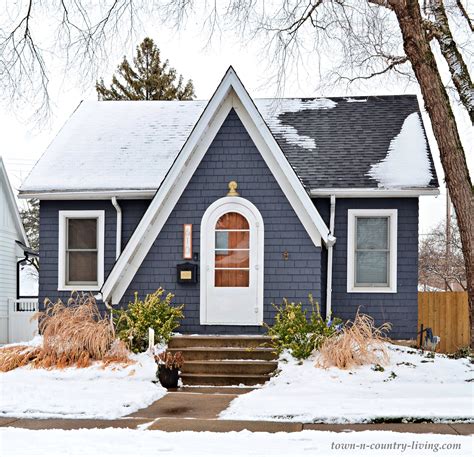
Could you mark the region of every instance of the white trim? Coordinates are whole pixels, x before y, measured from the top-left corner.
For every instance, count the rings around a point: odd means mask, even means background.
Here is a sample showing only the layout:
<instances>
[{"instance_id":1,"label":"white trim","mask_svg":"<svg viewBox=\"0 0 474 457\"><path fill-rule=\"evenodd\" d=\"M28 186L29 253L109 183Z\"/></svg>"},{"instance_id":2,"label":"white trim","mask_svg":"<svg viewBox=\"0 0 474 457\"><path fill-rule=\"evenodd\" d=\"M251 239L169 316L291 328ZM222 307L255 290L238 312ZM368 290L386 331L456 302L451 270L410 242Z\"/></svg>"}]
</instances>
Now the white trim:
<instances>
[{"instance_id":1,"label":"white trim","mask_svg":"<svg viewBox=\"0 0 474 457\"><path fill-rule=\"evenodd\" d=\"M136 229L101 289L105 300L114 304L119 302L180 197L190 180L230 110L234 107L260 152L262 156L281 186L293 208L316 246L320 246L322 238L325 243L334 242L323 220L272 135L232 67L230 67L219 86L207 105Z\"/></svg>"},{"instance_id":2,"label":"white trim","mask_svg":"<svg viewBox=\"0 0 474 457\"><path fill-rule=\"evenodd\" d=\"M332 194L339 198L379 198L402 197L406 198L424 196L436 196L440 194L439 188L428 189L430 188L418 188L396 189L368 188L363 189L357 188L336 188L338 189L330 188L323 188L321 189L310 189L310 197L330 197Z\"/></svg>"},{"instance_id":3,"label":"white trim","mask_svg":"<svg viewBox=\"0 0 474 457\"><path fill-rule=\"evenodd\" d=\"M348 209L348 216L347 247L347 293L397 293L397 249L398 227L398 209ZM389 238L390 248L389 286L372 287L366 286L355 286L354 282L355 272L355 225L356 217L389 217L390 224L389 226L390 234Z\"/></svg>"},{"instance_id":4,"label":"white trim","mask_svg":"<svg viewBox=\"0 0 474 457\"><path fill-rule=\"evenodd\" d=\"M248 200L240 197L224 197L212 203L206 210L201 220L200 235L201 270L200 279L200 325L260 325L263 321L264 274L264 222L260 212L254 204ZM207 294L208 286L208 266L214 253L209 251L206 241L206 235L210 229L209 224L213 228L215 224L214 220L218 210L217 218L224 214L232 211L237 212L248 218L247 211L256 221L257 246L255 268L256 266L257 288L257 306L258 310L255 314L256 320L252 323L235 321L222 323L213 321L208 318L208 310L207 306L208 302Z\"/></svg>"},{"instance_id":5,"label":"white trim","mask_svg":"<svg viewBox=\"0 0 474 457\"><path fill-rule=\"evenodd\" d=\"M15 235L19 236L20 240L25 246L30 247L29 241L26 234L21 218L15 197L15 195L8 176L2 157L0 155L0 176L5 184L6 190L6 197L10 202L13 219L16 226L17 232Z\"/></svg>"},{"instance_id":6,"label":"white trim","mask_svg":"<svg viewBox=\"0 0 474 457\"><path fill-rule=\"evenodd\" d=\"M91 291L99 291L104 281L104 245L105 223L105 210L70 210L68 211L58 211L58 291L72 291L76 290ZM97 231L97 246L98 250L97 259L97 285L85 284L78 284L70 285L66 284L66 267L65 263L66 255L66 220L72 218L97 218L98 222Z\"/></svg>"},{"instance_id":7,"label":"white trim","mask_svg":"<svg viewBox=\"0 0 474 457\"><path fill-rule=\"evenodd\" d=\"M36 198L42 200L75 200L79 199L86 200L93 200L110 199L114 197L122 199L151 199L156 193L156 189L152 189L148 190L122 190L80 191L58 192L52 191L48 192L24 191L20 191L19 198L24 199Z\"/></svg>"},{"instance_id":8,"label":"white trim","mask_svg":"<svg viewBox=\"0 0 474 457\"><path fill-rule=\"evenodd\" d=\"M117 197L113 196L111 200L112 204L116 210L116 255L115 259L117 260L119 257L121 252L122 232L122 210L117 200Z\"/></svg>"},{"instance_id":9,"label":"white trim","mask_svg":"<svg viewBox=\"0 0 474 457\"><path fill-rule=\"evenodd\" d=\"M327 245L327 262L326 295L326 318L330 320L332 313L332 290L333 262L333 253L334 249L333 245ZM331 195L330 200L330 232L334 237L335 223L336 196Z\"/></svg>"}]
</instances>

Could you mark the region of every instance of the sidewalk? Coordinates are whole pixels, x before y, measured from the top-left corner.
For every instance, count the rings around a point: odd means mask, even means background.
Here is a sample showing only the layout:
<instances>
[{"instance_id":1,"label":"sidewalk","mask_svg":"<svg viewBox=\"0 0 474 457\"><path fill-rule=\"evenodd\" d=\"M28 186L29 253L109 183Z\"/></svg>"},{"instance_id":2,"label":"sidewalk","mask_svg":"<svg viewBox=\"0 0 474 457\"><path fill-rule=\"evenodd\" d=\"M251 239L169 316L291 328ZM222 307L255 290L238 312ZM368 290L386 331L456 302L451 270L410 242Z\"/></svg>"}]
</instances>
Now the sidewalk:
<instances>
[{"instance_id":1,"label":"sidewalk","mask_svg":"<svg viewBox=\"0 0 474 457\"><path fill-rule=\"evenodd\" d=\"M34 419L0 418L0 427L15 427L35 430L48 429L60 429L67 430L101 428L122 428L150 430L158 430L170 432L185 431L200 431L223 432L247 430L257 432L298 432L304 430L314 430L339 432L371 430L376 431L391 431L403 433L429 433L453 435L467 435L474 434L474 424L458 423L443 424L439 423L399 423L377 424L309 424L289 422L246 421L224 420L218 419L219 413L227 407L231 401L239 395L253 389L229 388L184 388L176 391L172 391L148 407L138 411L125 418L113 420L89 419Z\"/></svg>"}]
</instances>

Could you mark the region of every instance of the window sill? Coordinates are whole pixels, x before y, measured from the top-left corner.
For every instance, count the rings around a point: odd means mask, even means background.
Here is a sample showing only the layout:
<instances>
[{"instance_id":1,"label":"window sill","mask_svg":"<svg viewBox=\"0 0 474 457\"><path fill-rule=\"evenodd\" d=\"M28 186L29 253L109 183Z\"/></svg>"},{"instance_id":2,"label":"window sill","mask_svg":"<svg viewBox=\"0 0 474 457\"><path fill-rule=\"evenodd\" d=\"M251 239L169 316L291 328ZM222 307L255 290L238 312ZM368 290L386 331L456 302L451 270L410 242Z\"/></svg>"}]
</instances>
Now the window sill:
<instances>
[{"instance_id":1,"label":"window sill","mask_svg":"<svg viewBox=\"0 0 474 457\"><path fill-rule=\"evenodd\" d=\"M62 285L58 286L58 291L82 291L93 292L100 291L101 287L97 285L96 285L79 284L71 286L67 285Z\"/></svg>"},{"instance_id":2,"label":"window sill","mask_svg":"<svg viewBox=\"0 0 474 457\"><path fill-rule=\"evenodd\" d=\"M397 289L396 288L386 287L352 287L354 288L349 288L347 289L347 293L397 293Z\"/></svg>"}]
</instances>

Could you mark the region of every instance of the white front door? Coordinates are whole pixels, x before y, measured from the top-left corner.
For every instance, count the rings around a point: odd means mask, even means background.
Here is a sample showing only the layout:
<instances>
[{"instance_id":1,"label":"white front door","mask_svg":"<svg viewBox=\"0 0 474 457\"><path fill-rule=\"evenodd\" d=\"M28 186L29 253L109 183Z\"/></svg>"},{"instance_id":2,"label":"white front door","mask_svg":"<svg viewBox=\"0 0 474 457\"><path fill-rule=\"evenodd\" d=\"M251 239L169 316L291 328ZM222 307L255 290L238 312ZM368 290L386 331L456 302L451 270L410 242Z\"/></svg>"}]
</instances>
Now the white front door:
<instances>
[{"instance_id":1,"label":"white front door","mask_svg":"<svg viewBox=\"0 0 474 457\"><path fill-rule=\"evenodd\" d=\"M201 324L248 325L257 325L263 322L263 221L256 207L249 201L240 197L225 197L213 203L204 214L201 226Z\"/></svg>"}]
</instances>

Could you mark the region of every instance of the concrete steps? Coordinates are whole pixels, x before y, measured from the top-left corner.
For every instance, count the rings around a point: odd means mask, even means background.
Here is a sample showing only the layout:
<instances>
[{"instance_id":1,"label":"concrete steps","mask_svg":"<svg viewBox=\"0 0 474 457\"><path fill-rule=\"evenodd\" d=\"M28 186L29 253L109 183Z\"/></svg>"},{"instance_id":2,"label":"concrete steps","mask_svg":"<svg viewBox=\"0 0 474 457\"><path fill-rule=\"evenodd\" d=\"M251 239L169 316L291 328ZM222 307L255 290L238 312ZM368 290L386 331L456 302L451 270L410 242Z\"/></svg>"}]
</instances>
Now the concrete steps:
<instances>
[{"instance_id":1,"label":"concrete steps","mask_svg":"<svg viewBox=\"0 0 474 457\"><path fill-rule=\"evenodd\" d=\"M271 338L263 336L228 336L194 335L188 336L184 335L171 338L167 348L171 352L183 352L184 364L181 371L181 377L184 385L195 386L212 386L253 385L262 384L269 380L271 375L278 366L275 354L269 344Z\"/></svg>"},{"instance_id":2,"label":"concrete steps","mask_svg":"<svg viewBox=\"0 0 474 457\"><path fill-rule=\"evenodd\" d=\"M224 347L220 348L216 347L194 347L192 348L170 348L167 350L174 352L181 351L186 362L187 361L221 360L264 360L268 361L275 360L277 356L272 348L252 348Z\"/></svg>"}]
</instances>

